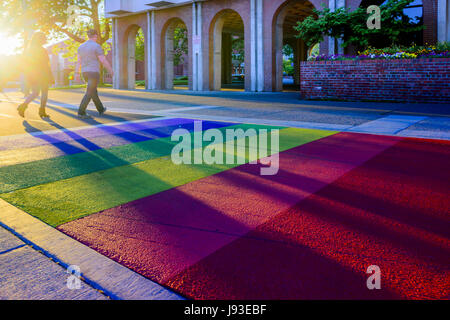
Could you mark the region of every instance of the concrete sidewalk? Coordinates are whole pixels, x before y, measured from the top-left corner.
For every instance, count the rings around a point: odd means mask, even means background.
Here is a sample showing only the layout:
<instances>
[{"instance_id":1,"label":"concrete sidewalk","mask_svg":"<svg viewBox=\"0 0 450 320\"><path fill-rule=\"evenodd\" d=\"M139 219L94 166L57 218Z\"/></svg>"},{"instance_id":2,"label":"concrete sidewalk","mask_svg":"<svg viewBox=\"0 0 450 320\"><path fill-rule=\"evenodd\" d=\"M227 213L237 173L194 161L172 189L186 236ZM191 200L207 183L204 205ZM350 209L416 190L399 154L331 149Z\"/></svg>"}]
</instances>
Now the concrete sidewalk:
<instances>
[{"instance_id":1,"label":"concrete sidewalk","mask_svg":"<svg viewBox=\"0 0 450 320\"><path fill-rule=\"evenodd\" d=\"M106 300L110 298L82 281L80 281L81 289L71 289L69 288L73 282L69 279L70 275L65 268L23 241L3 227L0 228L0 300Z\"/></svg>"},{"instance_id":2,"label":"concrete sidewalk","mask_svg":"<svg viewBox=\"0 0 450 320\"><path fill-rule=\"evenodd\" d=\"M102 300L110 299L121 300L183 300L184 298L176 294L104 256L6 202L0 198L0 299L11 300ZM67 270L70 268L79 272L75 280Z\"/></svg>"}]
</instances>

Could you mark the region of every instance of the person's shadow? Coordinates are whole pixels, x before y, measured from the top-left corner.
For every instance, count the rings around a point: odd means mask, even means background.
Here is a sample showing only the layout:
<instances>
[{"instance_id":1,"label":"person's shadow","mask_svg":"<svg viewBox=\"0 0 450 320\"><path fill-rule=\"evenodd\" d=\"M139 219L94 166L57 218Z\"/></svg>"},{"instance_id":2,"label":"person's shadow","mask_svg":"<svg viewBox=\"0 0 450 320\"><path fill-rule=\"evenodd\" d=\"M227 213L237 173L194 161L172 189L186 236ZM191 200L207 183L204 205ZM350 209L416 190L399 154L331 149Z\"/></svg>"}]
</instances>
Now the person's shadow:
<instances>
[{"instance_id":1,"label":"person's shadow","mask_svg":"<svg viewBox=\"0 0 450 320\"><path fill-rule=\"evenodd\" d=\"M73 132L68 130L50 119L48 119L47 122L54 127L60 130L64 130L65 134L73 138L78 143L82 145L86 149L83 149L65 141L58 139L53 136L45 134L37 128L32 125L26 120L23 121L23 125L27 133L34 133L35 137L47 142L48 143L61 150L65 154L73 154L83 152L96 150L100 149L100 147ZM36 133L42 133L37 135Z\"/></svg>"},{"instance_id":2,"label":"person's shadow","mask_svg":"<svg viewBox=\"0 0 450 320\"><path fill-rule=\"evenodd\" d=\"M64 105L59 101L58 101L50 99L47 102L52 104L47 105L47 108L55 111L59 113L67 116L73 118L83 121L89 124L99 124L99 122L93 118L86 119L82 119L78 118L77 114L72 112L70 112L64 109ZM121 116L118 116L116 113L107 111L107 113L103 114L100 118L104 119L117 122L126 121L127 119ZM85 111L87 114L92 116L92 115L97 113L97 111L95 110L89 109ZM75 110L77 109L73 109L71 110Z\"/></svg>"}]
</instances>

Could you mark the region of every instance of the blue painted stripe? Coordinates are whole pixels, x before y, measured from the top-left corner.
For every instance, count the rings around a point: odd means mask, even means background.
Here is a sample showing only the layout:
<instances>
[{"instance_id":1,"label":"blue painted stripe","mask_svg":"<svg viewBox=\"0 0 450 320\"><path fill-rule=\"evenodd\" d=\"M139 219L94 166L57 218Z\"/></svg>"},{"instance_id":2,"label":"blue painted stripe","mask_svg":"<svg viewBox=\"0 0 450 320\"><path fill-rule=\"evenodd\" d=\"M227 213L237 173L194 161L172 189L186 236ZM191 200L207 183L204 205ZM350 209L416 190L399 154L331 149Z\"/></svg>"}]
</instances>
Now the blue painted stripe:
<instances>
[{"instance_id":1,"label":"blue painted stripe","mask_svg":"<svg viewBox=\"0 0 450 320\"><path fill-rule=\"evenodd\" d=\"M151 120L143 122L120 124L109 126L99 125L77 130L76 128L72 129L54 126L57 128L62 130L61 131L49 133L44 132L34 135L15 137L3 137L0 141L0 150L11 150L19 148L29 148L49 144L55 144L57 143L80 139L88 139L101 136L137 131L181 124L190 123L194 121L190 119L173 118L175 119Z\"/></svg>"},{"instance_id":2,"label":"blue painted stripe","mask_svg":"<svg viewBox=\"0 0 450 320\"><path fill-rule=\"evenodd\" d=\"M115 134L103 135L88 139L81 137L78 132L65 132L72 140L67 142L61 141L55 143L55 138L50 138L45 135L41 135L38 137L48 144L33 149L34 156L28 157L30 152L28 148L22 148L11 151L3 152L3 154L7 153L7 156L14 159L7 162L7 166L25 163L33 161L49 159L67 155L71 155L75 154L103 149L156 139L170 137L174 130L181 128L186 129L192 133L194 130L194 122L190 119L191 123L181 123L183 124L148 129L132 132L122 132ZM230 123L206 121L201 123L204 131L212 128L219 128L234 125ZM2 158L2 153L0 150L0 161Z\"/></svg>"}]
</instances>

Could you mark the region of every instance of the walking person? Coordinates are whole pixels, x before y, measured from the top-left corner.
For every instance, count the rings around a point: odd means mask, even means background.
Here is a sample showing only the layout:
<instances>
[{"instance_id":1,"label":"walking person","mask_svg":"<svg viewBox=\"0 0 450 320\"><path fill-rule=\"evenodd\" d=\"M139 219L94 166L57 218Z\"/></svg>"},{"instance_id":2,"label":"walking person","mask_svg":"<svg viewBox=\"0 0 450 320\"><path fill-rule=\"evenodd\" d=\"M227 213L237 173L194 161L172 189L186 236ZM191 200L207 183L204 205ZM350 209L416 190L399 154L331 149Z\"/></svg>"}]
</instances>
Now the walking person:
<instances>
[{"instance_id":1,"label":"walking person","mask_svg":"<svg viewBox=\"0 0 450 320\"><path fill-rule=\"evenodd\" d=\"M81 64L81 73L87 85L86 93L80 104L78 112L78 116L83 119L87 119L92 118L86 114L86 109L92 99L100 115L102 115L106 112L106 108L103 105L98 95L98 90L97 90L100 79L100 63L103 64L110 74L114 74L110 64L105 57L102 47L97 43L98 35L95 30L89 30L88 33L89 40L81 45L78 50L78 63ZM77 72L79 72L79 67L77 67Z\"/></svg>"},{"instance_id":2,"label":"walking person","mask_svg":"<svg viewBox=\"0 0 450 320\"><path fill-rule=\"evenodd\" d=\"M47 50L43 46L47 41L45 34L41 32L35 32L32 38L29 46L24 55L23 67L25 75L25 80L31 89L31 94L27 96L25 102L18 107L18 112L21 117L25 117L25 111L30 103L41 94L39 114L40 118L49 118L49 116L46 112L46 108L48 97L49 86L54 83L54 78L51 69L49 56Z\"/></svg>"}]
</instances>

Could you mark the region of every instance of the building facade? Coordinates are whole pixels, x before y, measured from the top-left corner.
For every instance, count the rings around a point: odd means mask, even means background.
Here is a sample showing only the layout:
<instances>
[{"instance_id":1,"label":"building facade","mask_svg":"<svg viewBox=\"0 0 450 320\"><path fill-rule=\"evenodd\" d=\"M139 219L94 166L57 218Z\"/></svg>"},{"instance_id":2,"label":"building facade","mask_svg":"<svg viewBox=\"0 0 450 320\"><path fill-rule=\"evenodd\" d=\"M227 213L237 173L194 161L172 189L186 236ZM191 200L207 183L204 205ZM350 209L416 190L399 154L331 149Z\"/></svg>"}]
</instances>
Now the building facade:
<instances>
[{"instance_id":1,"label":"building facade","mask_svg":"<svg viewBox=\"0 0 450 320\"><path fill-rule=\"evenodd\" d=\"M294 50L294 83L299 84L300 62L306 60L310 50L303 41L296 38L293 27L299 21L313 14L313 9L324 6L333 10L340 7L355 9L361 5L362 0L205 0L197 1L175 0L166 1L144 0L105 0L105 13L108 18L112 18L113 30L113 49L114 87L118 89L135 89L136 74L135 37L140 28L145 36L145 74L146 88L150 90L173 90L174 68L174 36L176 28L186 28L188 37L187 72L189 79L189 89L196 91L210 91L221 90L226 83L231 81L233 70L232 56L234 38L244 38L243 59L244 87L245 91L283 91L283 46L289 44ZM424 42L430 44L438 41L450 41L449 15L450 11L448 0L423 0L423 21L425 28L423 35ZM343 53L339 39L325 39L320 45L320 54L328 54Z\"/></svg>"}]
</instances>

